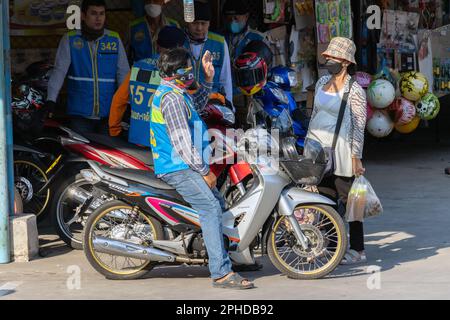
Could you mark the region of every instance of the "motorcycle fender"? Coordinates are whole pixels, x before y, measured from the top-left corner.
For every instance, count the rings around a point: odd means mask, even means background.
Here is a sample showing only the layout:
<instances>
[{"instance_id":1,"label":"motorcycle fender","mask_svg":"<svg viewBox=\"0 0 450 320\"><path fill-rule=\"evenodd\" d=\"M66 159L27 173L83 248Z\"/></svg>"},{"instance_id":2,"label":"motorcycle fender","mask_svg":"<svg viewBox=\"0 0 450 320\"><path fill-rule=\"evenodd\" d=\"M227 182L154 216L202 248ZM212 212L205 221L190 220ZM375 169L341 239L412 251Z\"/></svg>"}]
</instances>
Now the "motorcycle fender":
<instances>
[{"instance_id":1,"label":"motorcycle fender","mask_svg":"<svg viewBox=\"0 0 450 320\"><path fill-rule=\"evenodd\" d=\"M32 148L19 145L13 145L13 151L18 152L24 152L32 154L35 154L40 157L44 157L45 155L46 154L38 150Z\"/></svg>"},{"instance_id":2,"label":"motorcycle fender","mask_svg":"<svg viewBox=\"0 0 450 320\"><path fill-rule=\"evenodd\" d=\"M301 205L323 205L336 206L336 203L326 197L319 194L306 191L297 187L293 187L284 190L281 195L278 205L278 213L283 216L288 216L294 214L295 208Z\"/></svg>"}]
</instances>

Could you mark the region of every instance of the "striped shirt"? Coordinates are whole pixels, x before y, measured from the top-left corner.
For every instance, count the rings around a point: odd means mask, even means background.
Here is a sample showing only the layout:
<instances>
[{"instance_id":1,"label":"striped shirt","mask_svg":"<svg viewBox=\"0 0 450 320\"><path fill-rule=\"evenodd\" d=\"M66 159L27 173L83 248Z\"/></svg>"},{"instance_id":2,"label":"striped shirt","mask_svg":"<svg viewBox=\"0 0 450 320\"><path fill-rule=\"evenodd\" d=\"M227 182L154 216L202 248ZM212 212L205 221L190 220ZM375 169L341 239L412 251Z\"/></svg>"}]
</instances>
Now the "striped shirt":
<instances>
[{"instance_id":1,"label":"striped shirt","mask_svg":"<svg viewBox=\"0 0 450 320\"><path fill-rule=\"evenodd\" d=\"M161 110L167 127L167 131L173 147L185 163L194 171L199 173L204 176L208 175L209 171L209 164L205 163L202 156L196 148L191 133L188 122L187 106L183 96L174 92L170 92L161 100ZM193 100L193 105L199 114L205 107L209 99L209 96L212 90L212 83L205 83L196 93L191 96ZM178 90L184 91L169 82L162 80L161 85L169 86Z\"/></svg>"},{"instance_id":2,"label":"striped shirt","mask_svg":"<svg viewBox=\"0 0 450 320\"><path fill-rule=\"evenodd\" d=\"M351 89L349 88L350 80L349 76L342 92L348 92L350 89L347 106L348 112L346 112L343 121L343 127L349 126L349 134L347 143L350 145L352 156L357 158L362 159L363 153L365 135L365 129L367 118L367 104L366 95L363 89L359 84L355 82ZM320 78L316 85L316 94L318 94L323 87L325 85L331 80L331 76L329 75ZM319 110L315 107L310 120L313 122Z\"/></svg>"}]
</instances>

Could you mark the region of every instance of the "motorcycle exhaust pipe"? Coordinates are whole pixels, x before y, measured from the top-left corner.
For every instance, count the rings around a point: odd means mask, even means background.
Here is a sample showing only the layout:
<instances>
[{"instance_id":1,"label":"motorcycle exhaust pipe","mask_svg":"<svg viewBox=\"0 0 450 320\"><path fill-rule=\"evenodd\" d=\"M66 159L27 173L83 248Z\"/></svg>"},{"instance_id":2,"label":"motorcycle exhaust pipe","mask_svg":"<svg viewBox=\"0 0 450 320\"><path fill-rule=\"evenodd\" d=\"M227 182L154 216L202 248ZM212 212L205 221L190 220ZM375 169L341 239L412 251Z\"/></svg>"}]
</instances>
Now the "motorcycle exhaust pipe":
<instances>
[{"instance_id":1,"label":"motorcycle exhaust pipe","mask_svg":"<svg viewBox=\"0 0 450 320\"><path fill-rule=\"evenodd\" d=\"M68 194L70 198L74 200L80 204L84 204L87 200L91 198L92 195L87 191L78 187L72 187L68 190Z\"/></svg>"},{"instance_id":2,"label":"motorcycle exhaust pipe","mask_svg":"<svg viewBox=\"0 0 450 320\"><path fill-rule=\"evenodd\" d=\"M95 250L101 253L109 254L138 259L150 261L163 262L170 262L172 263L176 261L176 256L154 248L142 246L140 245L112 239L103 237L96 237L93 241L93 243Z\"/></svg>"}]
</instances>

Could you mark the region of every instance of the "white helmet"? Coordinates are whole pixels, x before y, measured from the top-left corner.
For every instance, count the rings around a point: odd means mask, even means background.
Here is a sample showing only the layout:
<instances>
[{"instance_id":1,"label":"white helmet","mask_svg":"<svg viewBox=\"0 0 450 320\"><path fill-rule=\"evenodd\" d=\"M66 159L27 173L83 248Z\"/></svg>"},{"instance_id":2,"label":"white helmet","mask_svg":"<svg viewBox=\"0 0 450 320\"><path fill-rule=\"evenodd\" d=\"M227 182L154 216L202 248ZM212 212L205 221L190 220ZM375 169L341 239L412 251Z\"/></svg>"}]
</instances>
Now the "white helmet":
<instances>
[{"instance_id":1,"label":"white helmet","mask_svg":"<svg viewBox=\"0 0 450 320\"><path fill-rule=\"evenodd\" d=\"M367 129L371 135L377 138L382 138L386 137L390 135L394 128L394 123L389 116L386 111L376 110L378 111L374 111L373 117L368 121L367 125Z\"/></svg>"}]
</instances>

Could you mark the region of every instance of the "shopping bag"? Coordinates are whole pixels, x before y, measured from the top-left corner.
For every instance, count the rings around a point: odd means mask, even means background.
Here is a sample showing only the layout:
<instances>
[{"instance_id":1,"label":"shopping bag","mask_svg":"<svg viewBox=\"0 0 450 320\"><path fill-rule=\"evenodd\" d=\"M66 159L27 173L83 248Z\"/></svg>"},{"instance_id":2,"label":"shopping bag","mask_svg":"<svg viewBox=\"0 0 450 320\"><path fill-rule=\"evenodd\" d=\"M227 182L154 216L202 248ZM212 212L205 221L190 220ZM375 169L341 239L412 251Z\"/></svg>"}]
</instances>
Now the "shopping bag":
<instances>
[{"instance_id":1,"label":"shopping bag","mask_svg":"<svg viewBox=\"0 0 450 320\"><path fill-rule=\"evenodd\" d=\"M354 222L356 221L363 222L365 218L373 217L381 215L383 213L383 209L381 203L369 181L363 176L358 176L355 180L349 193L348 197L346 215L346 220L349 222Z\"/></svg>"}]
</instances>

